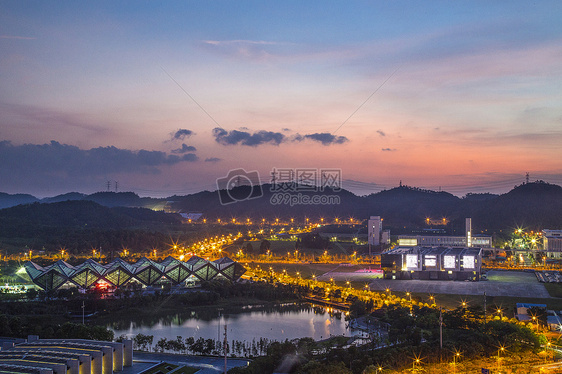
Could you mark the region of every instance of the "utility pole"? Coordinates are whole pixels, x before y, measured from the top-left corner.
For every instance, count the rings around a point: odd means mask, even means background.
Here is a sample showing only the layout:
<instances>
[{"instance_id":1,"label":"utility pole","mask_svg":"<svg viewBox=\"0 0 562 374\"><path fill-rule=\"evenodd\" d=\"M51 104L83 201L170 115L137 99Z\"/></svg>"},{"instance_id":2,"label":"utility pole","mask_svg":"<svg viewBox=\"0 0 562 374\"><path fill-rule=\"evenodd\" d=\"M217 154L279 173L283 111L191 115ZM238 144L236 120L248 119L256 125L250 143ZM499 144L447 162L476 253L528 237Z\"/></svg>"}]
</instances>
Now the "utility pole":
<instances>
[{"instance_id":1,"label":"utility pole","mask_svg":"<svg viewBox=\"0 0 562 374\"><path fill-rule=\"evenodd\" d=\"M442 328L443 322L442 311L442 307L440 307L439 310L440 310L439 319L440 337L440 362L442 362L442 357L443 339L443 333Z\"/></svg>"},{"instance_id":2,"label":"utility pole","mask_svg":"<svg viewBox=\"0 0 562 374\"><path fill-rule=\"evenodd\" d=\"M225 324L224 327L224 344L223 342L224 348L224 374L227 374L227 324Z\"/></svg>"},{"instance_id":3,"label":"utility pole","mask_svg":"<svg viewBox=\"0 0 562 374\"><path fill-rule=\"evenodd\" d=\"M486 292L484 292L484 323L486 326L487 318L487 314L486 297Z\"/></svg>"},{"instance_id":4,"label":"utility pole","mask_svg":"<svg viewBox=\"0 0 562 374\"><path fill-rule=\"evenodd\" d=\"M84 326L85 324L85 305L84 300L81 307L82 309L83 313L82 320Z\"/></svg>"}]
</instances>

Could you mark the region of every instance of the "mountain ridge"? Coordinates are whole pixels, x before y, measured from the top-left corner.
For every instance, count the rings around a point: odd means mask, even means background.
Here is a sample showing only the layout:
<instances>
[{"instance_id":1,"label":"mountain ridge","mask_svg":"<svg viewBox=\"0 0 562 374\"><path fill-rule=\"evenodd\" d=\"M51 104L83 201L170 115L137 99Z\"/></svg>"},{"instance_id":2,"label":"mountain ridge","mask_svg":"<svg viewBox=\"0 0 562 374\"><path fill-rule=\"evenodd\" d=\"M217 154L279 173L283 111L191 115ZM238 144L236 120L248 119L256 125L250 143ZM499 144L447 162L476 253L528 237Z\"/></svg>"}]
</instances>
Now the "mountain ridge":
<instances>
[{"instance_id":1,"label":"mountain ridge","mask_svg":"<svg viewBox=\"0 0 562 374\"><path fill-rule=\"evenodd\" d=\"M275 218L317 219L321 217L346 219L353 217L361 221L372 215L378 215L385 218L385 226L399 232L405 227L424 227L426 218L439 219L444 218L453 226L462 229L464 218L473 217L474 232L490 232L520 227L532 229L549 228L562 228L562 187L540 181L515 186L510 192L501 195L487 194L470 194L460 198L444 191L433 191L406 186L402 186L365 196L358 196L348 191L327 188L322 191L309 191L303 186L293 185L286 191L276 191L277 186L266 184L259 186L240 186L228 191L203 191L193 194L181 196L175 195L162 199L140 197L132 192L100 192L88 195L73 192L39 200L31 195L21 194L10 195L0 192L0 209L12 195L14 203L27 204L46 204L65 201L91 201L106 207L146 208L174 212L202 212L207 219L228 218L250 219ZM329 204L306 204L301 200L317 196L324 198L337 197L337 202ZM223 205L220 198L233 203ZM302 198L298 201L290 201L298 195Z\"/></svg>"}]
</instances>

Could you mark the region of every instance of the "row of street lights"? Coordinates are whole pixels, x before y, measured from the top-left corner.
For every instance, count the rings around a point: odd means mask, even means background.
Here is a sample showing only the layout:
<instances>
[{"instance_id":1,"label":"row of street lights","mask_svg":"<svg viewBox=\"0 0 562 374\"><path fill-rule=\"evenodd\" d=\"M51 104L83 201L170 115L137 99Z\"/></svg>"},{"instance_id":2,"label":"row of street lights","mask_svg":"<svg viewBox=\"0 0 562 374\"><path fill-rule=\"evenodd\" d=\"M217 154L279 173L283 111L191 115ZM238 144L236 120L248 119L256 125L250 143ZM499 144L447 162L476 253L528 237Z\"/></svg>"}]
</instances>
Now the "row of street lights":
<instances>
[{"instance_id":1,"label":"row of street lights","mask_svg":"<svg viewBox=\"0 0 562 374\"><path fill-rule=\"evenodd\" d=\"M454 372L456 373L458 365L462 357L462 351L457 349L452 352L453 361L452 363ZM501 360L507 351L505 346L501 345L498 348L498 367L501 368ZM416 355L413 359L413 363L412 370L415 371L423 364L423 359ZM329 287L326 288L327 292L331 291L337 287L333 278L330 278L328 283ZM309 282L302 278L301 273L297 271L295 282L300 283L304 281L310 286ZM500 307L496 307L495 311L503 320L503 309ZM279 280L288 278L289 276L286 269L283 269L282 276ZM345 281L345 290L351 290L351 282L348 280ZM404 294L408 297L409 302L412 303L412 293L408 291ZM462 299L460 305L464 308L468 308L468 302ZM431 295L428 297L434 307L435 305L435 296ZM314 285L318 284L317 277L313 274L311 277ZM387 298L391 297L391 292L390 288L385 288ZM364 285L364 291L369 292L370 290L369 285ZM269 267L270 274L275 275L272 267ZM545 351L549 349L551 344L548 341ZM538 321L535 315L532 321L536 321L538 329ZM377 371L382 372L382 367L378 367ZM368 293L366 297L370 297ZM362 290L355 290L360 292Z\"/></svg>"},{"instance_id":2,"label":"row of street lights","mask_svg":"<svg viewBox=\"0 0 562 374\"><path fill-rule=\"evenodd\" d=\"M295 218L285 219L285 220L277 218L270 220L263 218L260 220L253 220L249 218L243 219L233 217L229 219L218 218L213 222L222 225L226 224L249 225L259 224L264 225L270 224L275 225L285 225L302 223L306 225L315 225L313 226L328 224L338 224L353 225L362 224L361 220L351 217L347 219L342 219L338 217L334 217L331 221L322 217L313 222L309 217L305 217L302 221L296 220ZM212 222L207 219L202 219L202 221L197 222L192 220L188 220L188 223L201 223L206 224Z\"/></svg>"}]
</instances>

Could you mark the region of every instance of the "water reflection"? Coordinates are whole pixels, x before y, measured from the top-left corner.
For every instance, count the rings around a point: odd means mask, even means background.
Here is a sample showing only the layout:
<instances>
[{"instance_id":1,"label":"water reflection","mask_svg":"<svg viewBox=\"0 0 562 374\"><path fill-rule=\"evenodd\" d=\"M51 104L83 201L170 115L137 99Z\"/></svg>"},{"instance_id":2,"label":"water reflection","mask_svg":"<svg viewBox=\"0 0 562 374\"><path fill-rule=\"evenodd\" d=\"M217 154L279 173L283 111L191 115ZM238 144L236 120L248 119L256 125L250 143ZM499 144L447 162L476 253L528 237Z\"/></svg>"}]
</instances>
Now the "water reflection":
<instances>
[{"instance_id":1,"label":"water reflection","mask_svg":"<svg viewBox=\"0 0 562 374\"><path fill-rule=\"evenodd\" d=\"M146 316L132 314L130 317L112 321L106 325L115 331L115 336L126 335L130 337L140 333L148 335L154 335L154 342L161 338L174 339L178 336L187 337L192 336L196 339L200 337L221 340L224 326L228 324L228 340L250 341L254 339L264 338L281 341L287 339L311 337L317 340L324 339L334 335L350 336L350 330L346 328L346 323L340 312L331 310L327 314L324 308L314 307L308 304L292 304L248 306L219 309L215 308L177 313Z\"/></svg>"}]
</instances>

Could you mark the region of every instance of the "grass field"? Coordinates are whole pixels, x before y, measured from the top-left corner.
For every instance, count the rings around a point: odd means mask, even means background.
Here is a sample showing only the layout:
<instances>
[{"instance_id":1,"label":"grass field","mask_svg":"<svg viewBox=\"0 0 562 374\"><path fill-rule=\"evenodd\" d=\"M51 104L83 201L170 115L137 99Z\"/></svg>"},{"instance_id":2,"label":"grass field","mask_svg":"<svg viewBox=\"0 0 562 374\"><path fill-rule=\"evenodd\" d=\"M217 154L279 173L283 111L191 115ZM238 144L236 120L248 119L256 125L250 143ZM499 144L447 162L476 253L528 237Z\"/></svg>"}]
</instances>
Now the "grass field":
<instances>
[{"instance_id":1,"label":"grass field","mask_svg":"<svg viewBox=\"0 0 562 374\"><path fill-rule=\"evenodd\" d=\"M562 284L554 283L545 283L544 285L551 297L556 298L562 298ZM558 310L562 310L562 309L558 309Z\"/></svg>"}]
</instances>

